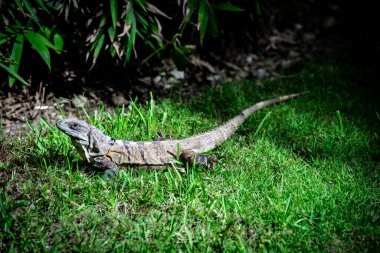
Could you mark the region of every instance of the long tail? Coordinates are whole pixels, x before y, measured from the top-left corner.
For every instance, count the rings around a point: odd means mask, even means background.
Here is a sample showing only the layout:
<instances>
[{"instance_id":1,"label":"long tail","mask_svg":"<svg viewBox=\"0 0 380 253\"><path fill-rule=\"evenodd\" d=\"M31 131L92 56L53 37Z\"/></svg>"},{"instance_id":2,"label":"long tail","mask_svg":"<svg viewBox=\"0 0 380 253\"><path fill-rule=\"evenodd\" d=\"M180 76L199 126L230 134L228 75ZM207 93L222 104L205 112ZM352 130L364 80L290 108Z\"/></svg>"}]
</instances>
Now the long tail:
<instances>
[{"instance_id":1,"label":"long tail","mask_svg":"<svg viewBox=\"0 0 380 253\"><path fill-rule=\"evenodd\" d=\"M294 98L300 95L304 94L309 92L305 92L301 93L297 93L283 96L259 102L242 111L240 114L231 119L220 126L212 130L181 140L181 144L184 149L192 149L198 152L205 152L211 150L220 145L226 140L233 134L234 134L240 125L253 113L267 106Z\"/></svg>"},{"instance_id":2,"label":"long tail","mask_svg":"<svg viewBox=\"0 0 380 253\"><path fill-rule=\"evenodd\" d=\"M242 111L240 115L238 115L238 116L242 115L244 118L245 119L253 113L269 105L281 102L291 99L303 94L307 93L308 92L304 92L302 93L296 93L288 95L286 95L271 99L259 102L246 109Z\"/></svg>"}]
</instances>

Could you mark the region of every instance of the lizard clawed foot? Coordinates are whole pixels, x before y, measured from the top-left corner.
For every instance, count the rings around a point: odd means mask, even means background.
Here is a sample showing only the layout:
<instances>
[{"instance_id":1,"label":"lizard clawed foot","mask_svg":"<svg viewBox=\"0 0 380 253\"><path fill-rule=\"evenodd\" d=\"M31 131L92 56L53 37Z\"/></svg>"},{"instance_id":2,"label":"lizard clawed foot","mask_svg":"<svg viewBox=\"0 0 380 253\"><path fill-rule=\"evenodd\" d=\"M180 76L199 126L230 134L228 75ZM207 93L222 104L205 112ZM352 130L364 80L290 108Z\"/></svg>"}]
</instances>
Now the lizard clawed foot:
<instances>
[{"instance_id":1,"label":"lizard clawed foot","mask_svg":"<svg viewBox=\"0 0 380 253\"><path fill-rule=\"evenodd\" d=\"M103 177L102 177L104 181L108 181L114 177L116 173L116 171L110 169L108 170L104 173Z\"/></svg>"},{"instance_id":2,"label":"lizard clawed foot","mask_svg":"<svg viewBox=\"0 0 380 253\"><path fill-rule=\"evenodd\" d=\"M117 165L115 164L111 161L107 159L102 157L99 157L94 159L94 162L95 160L97 166L103 168L107 169L105 173L104 174L103 179L106 181L108 181L114 177L118 169Z\"/></svg>"},{"instance_id":3,"label":"lizard clawed foot","mask_svg":"<svg viewBox=\"0 0 380 253\"><path fill-rule=\"evenodd\" d=\"M215 165L218 161L217 157L202 155L203 154L198 154L191 150L186 150L182 152L180 156L180 159L183 163L191 165L192 165L194 162L196 166L203 165L211 169L214 169Z\"/></svg>"}]
</instances>

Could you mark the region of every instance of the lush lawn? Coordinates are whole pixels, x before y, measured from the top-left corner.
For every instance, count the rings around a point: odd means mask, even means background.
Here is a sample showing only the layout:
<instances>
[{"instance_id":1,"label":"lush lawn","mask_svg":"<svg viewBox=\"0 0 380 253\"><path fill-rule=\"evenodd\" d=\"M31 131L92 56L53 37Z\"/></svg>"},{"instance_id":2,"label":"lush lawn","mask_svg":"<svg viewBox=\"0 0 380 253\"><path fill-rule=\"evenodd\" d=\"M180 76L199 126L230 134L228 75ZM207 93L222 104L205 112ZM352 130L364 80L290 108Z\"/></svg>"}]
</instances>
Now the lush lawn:
<instances>
[{"instance_id":1,"label":"lush lawn","mask_svg":"<svg viewBox=\"0 0 380 253\"><path fill-rule=\"evenodd\" d=\"M291 101L269 107L253 115L229 141L210 153L220 158L220 162L213 171L203 168L188 168L186 174L181 174L169 166L156 171L125 167L117 175L115 179L107 183L101 180L102 172L81 162L68 137L42 120L40 126L34 126L35 133L22 140L7 140L3 147L0 169L1 188L0 201L0 250L33 251L145 251L317 251L380 251L379 206L379 128L379 104L374 93L369 93L362 79L366 74L355 69L331 63L309 62L300 73L274 81L229 83L205 91L202 96L184 102L178 97L147 103L144 110L139 107L121 108L112 114L105 113L101 106L97 111L78 112L86 119L102 129L113 137L135 140L151 140L160 135L176 138L185 137L215 127L249 105L262 100L293 92L309 90L310 94Z\"/></svg>"}]
</instances>

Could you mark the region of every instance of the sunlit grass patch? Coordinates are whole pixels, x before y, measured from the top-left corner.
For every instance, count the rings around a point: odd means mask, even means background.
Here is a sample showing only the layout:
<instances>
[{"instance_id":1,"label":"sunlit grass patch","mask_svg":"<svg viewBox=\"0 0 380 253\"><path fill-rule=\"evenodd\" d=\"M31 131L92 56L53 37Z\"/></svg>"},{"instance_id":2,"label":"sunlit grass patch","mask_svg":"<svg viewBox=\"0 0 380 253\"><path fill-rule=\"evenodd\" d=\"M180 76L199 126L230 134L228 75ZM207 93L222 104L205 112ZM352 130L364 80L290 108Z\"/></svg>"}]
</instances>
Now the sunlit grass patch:
<instances>
[{"instance_id":1,"label":"sunlit grass patch","mask_svg":"<svg viewBox=\"0 0 380 253\"><path fill-rule=\"evenodd\" d=\"M379 106L345 77L345 73L350 70L343 67L309 63L305 70L292 79L282 81L279 87L268 81L261 88L254 82L248 81L225 84L208 90L200 97L184 102L177 97L148 101L141 106L136 100L128 107L119 108L113 113L107 113L101 105L96 111L81 112L83 118L114 138L130 140L152 140L157 137L182 138L213 128L255 102L281 95L310 89L310 94L267 108L252 115L231 139L210 153L221 160L214 170L189 167L184 175L170 166L155 171L127 166L123 167L112 181L106 183L101 178L103 172L81 161L69 138L44 120L37 126L31 126L33 133L9 146L11 154L5 162L1 161L0 248L7 250L28 251L261 251L269 250L288 251L371 251L379 248L379 166L377 158L379 154L378 123L376 116ZM339 93L342 86L346 87L345 93Z\"/></svg>"}]
</instances>

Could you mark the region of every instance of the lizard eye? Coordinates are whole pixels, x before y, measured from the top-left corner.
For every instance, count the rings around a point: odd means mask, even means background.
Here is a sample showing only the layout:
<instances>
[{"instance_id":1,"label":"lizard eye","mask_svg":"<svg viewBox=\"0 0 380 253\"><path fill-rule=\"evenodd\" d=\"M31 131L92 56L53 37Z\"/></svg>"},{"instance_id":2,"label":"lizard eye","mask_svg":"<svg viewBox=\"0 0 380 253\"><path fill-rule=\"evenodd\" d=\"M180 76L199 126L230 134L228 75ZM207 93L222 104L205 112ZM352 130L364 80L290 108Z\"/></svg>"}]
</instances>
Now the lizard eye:
<instances>
[{"instance_id":1,"label":"lizard eye","mask_svg":"<svg viewBox=\"0 0 380 253\"><path fill-rule=\"evenodd\" d=\"M73 128L79 127L78 126L78 124L76 123L72 123L70 127Z\"/></svg>"}]
</instances>

